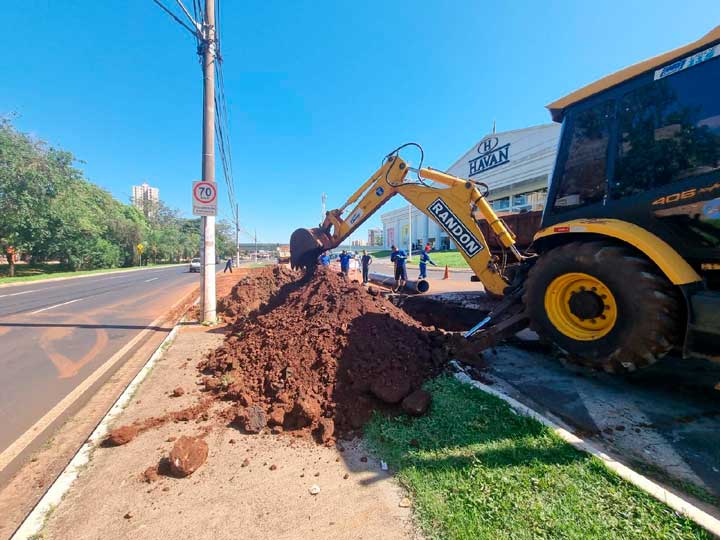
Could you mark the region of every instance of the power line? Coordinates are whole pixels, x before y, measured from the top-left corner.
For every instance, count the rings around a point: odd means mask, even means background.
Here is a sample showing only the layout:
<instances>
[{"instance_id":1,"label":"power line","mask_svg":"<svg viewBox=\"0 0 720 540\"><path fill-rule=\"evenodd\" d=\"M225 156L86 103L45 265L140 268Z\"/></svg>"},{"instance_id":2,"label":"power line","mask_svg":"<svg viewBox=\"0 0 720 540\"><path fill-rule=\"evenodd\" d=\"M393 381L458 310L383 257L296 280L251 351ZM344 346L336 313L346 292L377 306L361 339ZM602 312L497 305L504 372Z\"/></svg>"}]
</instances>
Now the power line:
<instances>
[{"instance_id":1,"label":"power line","mask_svg":"<svg viewBox=\"0 0 720 540\"><path fill-rule=\"evenodd\" d=\"M189 26L158 0L154 0L152 1L162 9L172 18L179 24L186 29L197 38L198 31L194 29Z\"/></svg>"}]
</instances>

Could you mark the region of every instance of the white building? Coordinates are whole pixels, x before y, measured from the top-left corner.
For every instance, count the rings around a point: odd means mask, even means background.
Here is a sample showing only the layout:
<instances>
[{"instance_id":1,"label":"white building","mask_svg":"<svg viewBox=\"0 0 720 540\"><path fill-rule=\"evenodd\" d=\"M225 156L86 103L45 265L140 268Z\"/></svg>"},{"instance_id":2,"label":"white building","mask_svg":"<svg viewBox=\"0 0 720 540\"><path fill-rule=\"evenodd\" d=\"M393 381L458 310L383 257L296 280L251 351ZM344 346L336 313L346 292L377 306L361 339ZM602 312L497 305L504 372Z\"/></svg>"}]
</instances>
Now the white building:
<instances>
[{"instance_id":1,"label":"white building","mask_svg":"<svg viewBox=\"0 0 720 540\"><path fill-rule=\"evenodd\" d=\"M145 182L140 185L132 185L132 197L131 199L133 206L141 210L147 216L153 213L156 209L159 203L159 188L151 187Z\"/></svg>"},{"instance_id":2,"label":"white building","mask_svg":"<svg viewBox=\"0 0 720 540\"><path fill-rule=\"evenodd\" d=\"M549 180L555 160L561 125L554 123L487 135L460 157L447 171L451 175L483 182L489 186L488 200L499 215L534 210L542 210L546 198ZM455 248L447 234L436 222L414 207L409 210L408 206L382 214L384 247L388 248L392 245L407 246L410 232L414 246L421 247L428 242L438 249L450 249ZM410 223L409 214L413 217Z\"/></svg>"}]
</instances>

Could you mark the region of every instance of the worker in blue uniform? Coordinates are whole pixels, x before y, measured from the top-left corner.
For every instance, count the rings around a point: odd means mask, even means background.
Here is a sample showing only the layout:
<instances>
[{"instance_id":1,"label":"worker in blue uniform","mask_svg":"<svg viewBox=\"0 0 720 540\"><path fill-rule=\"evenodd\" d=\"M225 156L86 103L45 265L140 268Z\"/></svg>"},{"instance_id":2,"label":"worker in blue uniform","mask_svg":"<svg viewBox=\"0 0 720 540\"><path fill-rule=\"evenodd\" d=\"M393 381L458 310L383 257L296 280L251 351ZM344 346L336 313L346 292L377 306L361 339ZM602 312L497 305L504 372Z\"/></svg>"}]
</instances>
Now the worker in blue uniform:
<instances>
[{"instance_id":1,"label":"worker in blue uniform","mask_svg":"<svg viewBox=\"0 0 720 540\"><path fill-rule=\"evenodd\" d=\"M326 267L330 265L330 258L327 253L328 252L323 252L319 259L320 264L324 267Z\"/></svg>"},{"instance_id":2,"label":"worker in blue uniform","mask_svg":"<svg viewBox=\"0 0 720 540\"><path fill-rule=\"evenodd\" d=\"M349 273L350 265L350 261L352 257L346 250L343 250L339 258L340 262L341 271L346 277Z\"/></svg>"},{"instance_id":3,"label":"worker in blue uniform","mask_svg":"<svg viewBox=\"0 0 720 540\"><path fill-rule=\"evenodd\" d=\"M395 291L397 291L404 287L407 281L407 276L406 265L407 255L403 250L399 250L394 244L391 248L392 249L390 260L394 263Z\"/></svg>"},{"instance_id":4,"label":"worker in blue uniform","mask_svg":"<svg viewBox=\"0 0 720 540\"><path fill-rule=\"evenodd\" d=\"M427 279L427 265L428 263L434 266L438 266L430 258L427 250L423 250L420 254L419 265L419 270L420 270L418 279Z\"/></svg>"}]
</instances>

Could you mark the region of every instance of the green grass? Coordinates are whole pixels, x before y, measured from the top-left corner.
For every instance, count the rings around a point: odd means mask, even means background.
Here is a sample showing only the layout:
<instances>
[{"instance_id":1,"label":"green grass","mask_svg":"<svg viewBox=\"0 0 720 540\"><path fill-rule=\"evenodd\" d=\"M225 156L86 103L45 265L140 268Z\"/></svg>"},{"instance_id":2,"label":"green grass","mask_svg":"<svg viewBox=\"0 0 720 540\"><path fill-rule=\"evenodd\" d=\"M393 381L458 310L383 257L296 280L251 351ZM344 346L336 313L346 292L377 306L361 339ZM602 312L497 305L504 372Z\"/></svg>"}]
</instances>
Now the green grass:
<instances>
[{"instance_id":1,"label":"green grass","mask_svg":"<svg viewBox=\"0 0 720 540\"><path fill-rule=\"evenodd\" d=\"M20 264L15 266L15 277L8 277L8 264L0 264L0 284L31 281L51 278L77 276L118 271L129 270L138 267L122 268L110 268L81 271L71 271L62 265L58 264L44 264L32 265ZM167 264L162 264L152 265L148 266L170 266Z\"/></svg>"},{"instance_id":2,"label":"green grass","mask_svg":"<svg viewBox=\"0 0 720 540\"><path fill-rule=\"evenodd\" d=\"M420 418L375 416L365 429L370 447L396 470L400 481L412 495L418 524L429 539L507 540L575 539L580 540L603 539L674 540L711 538L709 533L612 473L598 460L574 449L537 421L514 414L505 402L449 377L442 377L426 385L434 397L430 413Z\"/></svg>"},{"instance_id":3,"label":"green grass","mask_svg":"<svg viewBox=\"0 0 720 540\"><path fill-rule=\"evenodd\" d=\"M443 267L446 265L451 268L470 268L467 262L457 249L451 251L433 252L430 253L430 258L436 263L438 267ZM389 257L391 253L389 250L382 250L370 254L375 258L380 258ZM414 255L408 262L409 265L417 266L419 259L417 255Z\"/></svg>"},{"instance_id":4,"label":"green grass","mask_svg":"<svg viewBox=\"0 0 720 540\"><path fill-rule=\"evenodd\" d=\"M453 251L437 252L430 252L430 259L439 267L445 267L446 265L451 268L470 268L467 262L457 250ZM419 258L415 256L407 262L409 265L418 266Z\"/></svg>"}]
</instances>

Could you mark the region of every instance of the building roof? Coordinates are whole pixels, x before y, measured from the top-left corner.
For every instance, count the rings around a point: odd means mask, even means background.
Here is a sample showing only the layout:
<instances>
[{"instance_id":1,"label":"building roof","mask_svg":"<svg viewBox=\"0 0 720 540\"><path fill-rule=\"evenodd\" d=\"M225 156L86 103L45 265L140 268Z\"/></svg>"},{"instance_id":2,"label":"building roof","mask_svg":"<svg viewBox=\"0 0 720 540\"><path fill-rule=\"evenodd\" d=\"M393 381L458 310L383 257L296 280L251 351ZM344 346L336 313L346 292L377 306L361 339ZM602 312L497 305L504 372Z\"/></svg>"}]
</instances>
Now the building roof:
<instances>
[{"instance_id":1,"label":"building roof","mask_svg":"<svg viewBox=\"0 0 720 540\"><path fill-rule=\"evenodd\" d=\"M571 105L609 88L617 85L636 76L664 65L681 56L686 55L697 49L704 47L720 39L720 26L717 26L700 39L689 44L630 66L602 78L575 91L547 105L553 120L557 122L561 121L565 109Z\"/></svg>"}]
</instances>

